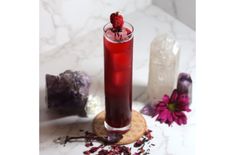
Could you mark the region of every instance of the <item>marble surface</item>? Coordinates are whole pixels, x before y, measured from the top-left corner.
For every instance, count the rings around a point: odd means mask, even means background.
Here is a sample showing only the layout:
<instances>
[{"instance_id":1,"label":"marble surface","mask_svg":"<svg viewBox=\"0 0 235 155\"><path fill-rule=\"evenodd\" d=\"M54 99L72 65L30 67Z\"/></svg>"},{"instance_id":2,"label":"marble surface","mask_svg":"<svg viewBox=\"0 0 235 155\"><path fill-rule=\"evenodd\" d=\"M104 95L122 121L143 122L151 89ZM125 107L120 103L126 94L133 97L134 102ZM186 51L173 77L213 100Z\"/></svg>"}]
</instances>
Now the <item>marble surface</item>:
<instances>
[{"instance_id":1,"label":"marble surface","mask_svg":"<svg viewBox=\"0 0 235 155\"><path fill-rule=\"evenodd\" d=\"M155 6L156 5L161 8L174 17L178 19L195 30L196 26L196 3L195 5L196 0L152 0L152 2Z\"/></svg>"},{"instance_id":2,"label":"marble surface","mask_svg":"<svg viewBox=\"0 0 235 155\"><path fill-rule=\"evenodd\" d=\"M107 20L107 18L111 12L118 10L125 15L136 10L141 9L151 4L151 0L121 0L117 1L103 0L40 0L40 52L46 52L64 44L82 36L90 31L100 27L104 25Z\"/></svg>"},{"instance_id":3,"label":"marble surface","mask_svg":"<svg viewBox=\"0 0 235 155\"><path fill-rule=\"evenodd\" d=\"M102 30L102 26L96 29L88 31L83 35L77 37L71 38L63 44L53 45L53 48L43 47L44 43L41 44L40 61L40 155L80 155L86 149L83 143L73 143L69 144L65 147L53 143L53 139L67 135L75 135L79 134L79 129L91 130L91 124L93 116L86 118L80 118L76 116L60 117L62 116L53 115L47 111L45 100L45 73L57 74L67 69L80 70L86 71L92 78L91 94L100 98L101 102L101 111L104 107L104 95L103 91L104 87L103 76L103 53ZM134 25L135 29L134 44L133 73L133 108L138 110L144 105L145 101L139 98L145 93L147 85L150 48L150 44L153 38L163 33L168 33L174 36L179 43L181 50L180 62L179 66L180 70L191 74L195 86L196 81L195 76L195 32L191 29L167 14L157 7L152 5L150 5L143 8L126 14L125 19ZM153 142L157 145L151 149L151 154L172 155L191 155L195 154L195 135L196 121L195 117L196 111L196 105L194 95L191 107L192 112L188 114L188 124L184 126L178 126L174 123L172 127L154 121L154 119L147 116L145 118L149 129L153 130ZM109 20L106 16L105 21ZM106 21L101 24L104 25Z\"/></svg>"}]
</instances>

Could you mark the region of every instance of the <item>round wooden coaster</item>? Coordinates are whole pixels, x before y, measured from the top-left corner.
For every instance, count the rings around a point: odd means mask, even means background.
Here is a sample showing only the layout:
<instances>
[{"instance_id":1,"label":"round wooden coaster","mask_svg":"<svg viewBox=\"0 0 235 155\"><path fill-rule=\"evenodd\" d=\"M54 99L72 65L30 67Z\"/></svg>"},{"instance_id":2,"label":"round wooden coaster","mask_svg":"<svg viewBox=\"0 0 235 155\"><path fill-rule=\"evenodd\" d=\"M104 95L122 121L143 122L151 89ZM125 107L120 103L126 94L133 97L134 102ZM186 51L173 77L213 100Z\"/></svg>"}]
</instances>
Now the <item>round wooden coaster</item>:
<instances>
[{"instance_id":1,"label":"round wooden coaster","mask_svg":"<svg viewBox=\"0 0 235 155\"><path fill-rule=\"evenodd\" d=\"M136 141L140 138L141 138L145 131L146 131L147 127L146 122L144 118L139 112L132 110L132 116L131 127L129 131L123 134L123 138L117 143L120 144L128 144L132 143ZM107 134L107 132L104 126L105 114L104 110L103 112L101 112L94 118L92 126L93 126L93 131L99 136L106 136Z\"/></svg>"}]
</instances>

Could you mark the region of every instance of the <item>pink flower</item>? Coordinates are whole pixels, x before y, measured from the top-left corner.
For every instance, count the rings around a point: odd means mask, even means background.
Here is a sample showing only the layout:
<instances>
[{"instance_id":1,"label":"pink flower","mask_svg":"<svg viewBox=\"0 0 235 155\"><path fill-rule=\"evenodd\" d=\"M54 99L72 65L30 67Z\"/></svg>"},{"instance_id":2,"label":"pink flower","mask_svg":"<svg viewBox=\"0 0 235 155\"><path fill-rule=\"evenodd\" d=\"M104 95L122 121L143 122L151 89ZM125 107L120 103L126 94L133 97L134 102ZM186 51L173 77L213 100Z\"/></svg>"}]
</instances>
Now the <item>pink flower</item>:
<instances>
[{"instance_id":1,"label":"pink flower","mask_svg":"<svg viewBox=\"0 0 235 155\"><path fill-rule=\"evenodd\" d=\"M187 122L187 118L184 112L188 112L192 111L189 108L189 98L187 94L181 94L175 89L172 93L171 97L167 96L169 95L164 95L162 99L159 103L155 105L155 112L156 120L160 121L162 123L166 123L170 126L173 122L175 122L179 125L186 124Z\"/></svg>"}]
</instances>

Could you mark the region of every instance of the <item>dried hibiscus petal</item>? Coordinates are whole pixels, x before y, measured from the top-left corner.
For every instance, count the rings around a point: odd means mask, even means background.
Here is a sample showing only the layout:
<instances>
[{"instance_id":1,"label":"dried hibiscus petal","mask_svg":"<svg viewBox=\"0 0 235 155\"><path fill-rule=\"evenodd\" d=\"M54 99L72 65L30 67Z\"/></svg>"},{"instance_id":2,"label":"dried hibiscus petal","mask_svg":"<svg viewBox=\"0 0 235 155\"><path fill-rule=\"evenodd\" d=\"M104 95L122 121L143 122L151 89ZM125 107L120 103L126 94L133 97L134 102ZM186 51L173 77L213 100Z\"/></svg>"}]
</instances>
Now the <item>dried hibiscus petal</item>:
<instances>
[{"instance_id":1,"label":"dried hibiscus petal","mask_svg":"<svg viewBox=\"0 0 235 155\"><path fill-rule=\"evenodd\" d=\"M75 142L71 140L74 140L83 138L86 141L85 146L89 147L92 146L89 150L82 152L86 155L95 154L95 153L99 155L131 155L131 147L130 147L123 145L113 144L115 141L115 143L119 141L122 136L121 134L117 133L109 133L107 137L100 137L98 136L94 133L87 131L86 131L84 136L74 137L66 136L62 141L71 142ZM134 143L134 147L138 148L137 151L139 151L133 154L136 155L145 155L149 154L150 148L150 146L155 146L155 144L150 144L150 140L153 138L151 134L152 131L151 130L147 130L141 138ZM102 142L102 144L98 146L93 146L92 140L93 141L95 140L101 142ZM61 138L59 138L55 141L58 143L59 142L60 144L61 140ZM147 151L143 148L146 146L146 143L148 147Z\"/></svg>"},{"instance_id":2,"label":"dried hibiscus petal","mask_svg":"<svg viewBox=\"0 0 235 155\"><path fill-rule=\"evenodd\" d=\"M87 151L82 152L85 154L83 155L90 155L90 151L89 150Z\"/></svg>"},{"instance_id":3,"label":"dried hibiscus petal","mask_svg":"<svg viewBox=\"0 0 235 155\"><path fill-rule=\"evenodd\" d=\"M109 153L109 151L104 149L103 149L99 151L98 154L99 155L108 155Z\"/></svg>"},{"instance_id":4,"label":"dried hibiscus petal","mask_svg":"<svg viewBox=\"0 0 235 155\"><path fill-rule=\"evenodd\" d=\"M143 143L143 141L142 140L138 140L134 143L134 147L140 147Z\"/></svg>"},{"instance_id":5,"label":"dried hibiscus petal","mask_svg":"<svg viewBox=\"0 0 235 155\"><path fill-rule=\"evenodd\" d=\"M87 147L93 146L93 143L92 142L88 142L84 145Z\"/></svg>"},{"instance_id":6,"label":"dried hibiscus petal","mask_svg":"<svg viewBox=\"0 0 235 155\"><path fill-rule=\"evenodd\" d=\"M153 136L151 134L152 131L148 129L144 134L147 138L149 140L153 138Z\"/></svg>"},{"instance_id":7,"label":"dried hibiscus petal","mask_svg":"<svg viewBox=\"0 0 235 155\"><path fill-rule=\"evenodd\" d=\"M93 153L97 151L100 147L93 147L88 151L91 153Z\"/></svg>"}]
</instances>

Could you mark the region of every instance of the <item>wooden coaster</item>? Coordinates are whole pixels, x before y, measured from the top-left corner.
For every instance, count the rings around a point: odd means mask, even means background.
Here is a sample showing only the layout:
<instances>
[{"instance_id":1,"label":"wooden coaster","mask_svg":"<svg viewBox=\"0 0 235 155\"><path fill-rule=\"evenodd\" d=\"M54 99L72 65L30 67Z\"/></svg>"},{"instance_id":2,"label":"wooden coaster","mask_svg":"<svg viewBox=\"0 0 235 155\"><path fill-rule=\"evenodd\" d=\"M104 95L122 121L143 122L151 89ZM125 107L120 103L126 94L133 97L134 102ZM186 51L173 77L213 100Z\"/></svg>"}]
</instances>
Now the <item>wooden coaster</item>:
<instances>
[{"instance_id":1,"label":"wooden coaster","mask_svg":"<svg viewBox=\"0 0 235 155\"><path fill-rule=\"evenodd\" d=\"M147 129L147 127L146 122L144 118L139 112L132 110L132 114L131 127L129 131L123 134L123 138L117 143L120 144L128 144L132 143L136 141L140 138L141 138L144 133ZM104 126L105 114L104 110L103 112L100 112L94 119L92 124L93 128L93 131L99 136L106 136L107 134L107 132Z\"/></svg>"}]
</instances>

